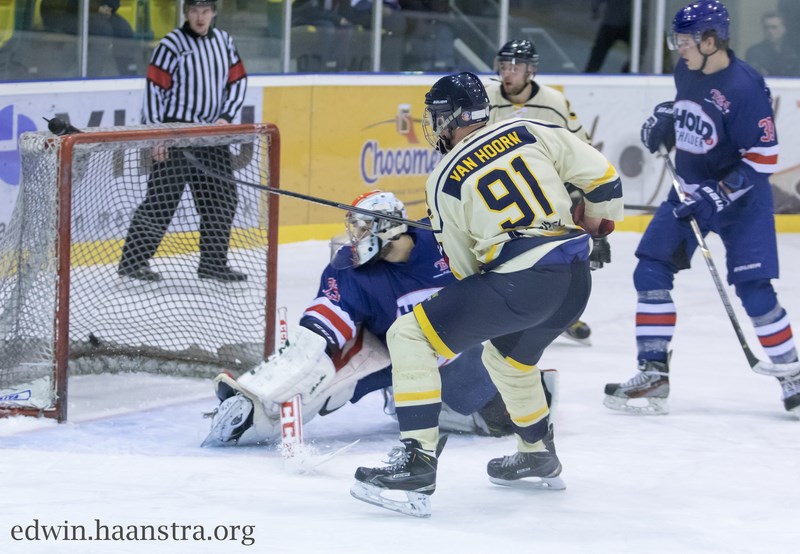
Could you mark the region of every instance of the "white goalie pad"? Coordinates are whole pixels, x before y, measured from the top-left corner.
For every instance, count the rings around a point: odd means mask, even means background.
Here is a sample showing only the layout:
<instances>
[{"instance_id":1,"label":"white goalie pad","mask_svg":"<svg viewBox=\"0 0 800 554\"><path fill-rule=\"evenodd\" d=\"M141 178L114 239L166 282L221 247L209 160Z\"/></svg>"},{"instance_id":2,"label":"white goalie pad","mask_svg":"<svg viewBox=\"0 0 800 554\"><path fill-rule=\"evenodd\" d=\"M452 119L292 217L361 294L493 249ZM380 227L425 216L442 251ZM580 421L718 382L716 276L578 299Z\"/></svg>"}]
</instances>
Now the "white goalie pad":
<instances>
[{"instance_id":1,"label":"white goalie pad","mask_svg":"<svg viewBox=\"0 0 800 554\"><path fill-rule=\"evenodd\" d=\"M319 395L325 399L324 405L326 412L331 412L347 403L352 397L357 383L360 379L389 367L391 362L387 347L374 335L369 331L361 330L358 336L334 361L337 368L337 373L328 390Z\"/></svg>"},{"instance_id":2,"label":"white goalie pad","mask_svg":"<svg viewBox=\"0 0 800 554\"><path fill-rule=\"evenodd\" d=\"M320 395L329 385L337 373L332 361L326 353L327 342L324 338L304 327L298 326L293 339L288 346L240 377L238 382L264 401L279 403L287 401L298 394L302 396L305 403Z\"/></svg>"},{"instance_id":3,"label":"white goalie pad","mask_svg":"<svg viewBox=\"0 0 800 554\"><path fill-rule=\"evenodd\" d=\"M363 331L350 347L337 361L342 366L334 374L332 379L323 379L324 386L320 385L312 394L302 395L302 420L305 425L319 413L325 415L345 405L352 397L359 380L390 365L389 353L384 344L371 333ZM204 445L218 445L249 444L272 441L280 438L280 425L279 402L266 396L262 396L251 386L252 378L245 379L250 373L245 374L237 380L233 380L230 375L223 373L215 377L215 389L221 385L226 385L245 397L253 404L253 423L241 436L237 441L231 441L229 435L233 425L224 417L225 413L218 409L212 421L212 429ZM322 355L333 370L335 364L323 351ZM286 367L283 363L270 366L270 371L278 367ZM272 361L271 359L255 369L258 370Z\"/></svg>"}]
</instances>

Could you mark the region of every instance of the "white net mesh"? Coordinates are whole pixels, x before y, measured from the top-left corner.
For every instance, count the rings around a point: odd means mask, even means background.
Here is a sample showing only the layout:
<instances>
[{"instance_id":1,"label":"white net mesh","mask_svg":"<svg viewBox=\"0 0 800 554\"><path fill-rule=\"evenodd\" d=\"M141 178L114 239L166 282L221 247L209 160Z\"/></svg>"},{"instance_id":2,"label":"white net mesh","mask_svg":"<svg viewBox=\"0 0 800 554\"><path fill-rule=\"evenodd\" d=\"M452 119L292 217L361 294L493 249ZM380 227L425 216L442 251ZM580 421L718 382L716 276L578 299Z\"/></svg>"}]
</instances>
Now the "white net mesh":
<instances>
[{"instance_id":1,"label":"white net mesh","mask_svg":"<svg viewBox=\"0 0 800 554\"><path fill-rule=\"evenodd\" d=\"M211 375L224 368L242 372L260 361L264 355L268 296L275 294L268 286L268 194L253 187L238 186L224 179L225 175L248 183L269 184L268 137L252 130L217 136L180 136L113 141L115 128L97 131L98 142L75 143L71 157L60 140L47 133L24 134L21 139L22 185L10 223L0 245L0 410L6 407L47 407L54 401L53 369L56 362L55 335L63 330L67 319L56 317L59 288L69 286L69 372L135 370ZM60 167L71 169L71 210L64 210L57 184ZM68 277L58 274L59 241L71 241ZM120 270L143 267L158 277L142 279ZM208 171L202 171L188 161L187 152ZM191 126L164 126L180 130ZM165 159L158 153L166 145Z\"/></svg>"}]
</instances>

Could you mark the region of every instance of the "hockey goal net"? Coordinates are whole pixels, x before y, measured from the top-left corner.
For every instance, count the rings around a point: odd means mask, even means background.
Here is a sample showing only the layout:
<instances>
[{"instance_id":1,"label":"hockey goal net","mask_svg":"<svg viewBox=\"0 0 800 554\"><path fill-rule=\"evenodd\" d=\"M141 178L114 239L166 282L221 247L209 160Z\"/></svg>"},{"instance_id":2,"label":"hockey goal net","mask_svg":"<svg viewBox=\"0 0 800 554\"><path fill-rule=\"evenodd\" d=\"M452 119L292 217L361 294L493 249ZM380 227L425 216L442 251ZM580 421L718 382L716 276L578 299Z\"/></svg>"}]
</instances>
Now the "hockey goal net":
<instances>
[{"instance_id":1,"label":"hockey goal net","mask_svg":"<svg viewBox=\"0 0 800 554\"><path fill-rule=\"evenodd\" d=\"M42 415L67 420L67 376L78 373L116 371L153 371L170 374L210 376L223 369L246 371L273 349L275 334L275 298L277 263L278 199L257 186L279 187L279 133L273 124L200 126L174 124L156 127L109 128L56 137L48 132L28 133L20 138L22 183L8 229L0 241L0 415ZM153 190L152 176L165 151L167 157L193 152L209 171L185 164L171 164L169 180L187 183L172 201L178 204L166 231L146 227L137 231L162 236L148 266L160 278L145 280L119 275L120 260L133 215L147 195L160 194L160 189ZM197 274L201 251L220 245L203 237L200 211L208 212L209 201L216 204L212 214L234 212L227 249L227 266L246 275L246 280L232 281ZM228 174L236 180L219 184L236 190L207 198L205 211L198 205L198 175Z\"/></svg>"}]
</instances>

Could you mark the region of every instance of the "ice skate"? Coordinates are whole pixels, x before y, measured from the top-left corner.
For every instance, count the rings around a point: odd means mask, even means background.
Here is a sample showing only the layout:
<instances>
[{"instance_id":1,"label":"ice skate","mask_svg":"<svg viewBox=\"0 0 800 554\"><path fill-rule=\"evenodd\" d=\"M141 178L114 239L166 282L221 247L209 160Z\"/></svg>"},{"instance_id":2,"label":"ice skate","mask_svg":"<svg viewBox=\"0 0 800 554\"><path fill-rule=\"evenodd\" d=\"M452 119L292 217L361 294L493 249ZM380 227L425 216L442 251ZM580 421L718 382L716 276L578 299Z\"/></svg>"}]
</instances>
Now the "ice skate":
<instances>
[{"instance_id":1,"label":"ice skate","mask_svg":"<svg viewBox=\"0 0 800 554\"><path fill-rule=\"evenodd\" d=\"M579 320L574 323L566 330L561 335L561 337L566 338L583 345L587 346L591 346L591 342L590 338L591 334L591 329L588 324L580 320Z\"/></svg>"},{"instance_id":2,"label":"ice skate","mask_svg":"<svg viewBox=\"0 0 800 554\"><path fill-rule=\"evenodd\" d=\"M567 487L560 476L562 467L553 447L552 426L545 441L545 446L549 449L541 452L517 452L512 455L490 460L487 467L487 472L492 483L503 486L532 488L537 489L562 490Z\"/></svg>"},{"instance_id":3,"label":"ice skate","mask_svg":"<svg viewBox=\"0 0 800 554\"><path fill-rule=\"evenodd\" d=\"M632 378L624 383L606 383L604 405L608 408L641 415L656 415L667 414L669 410L667 403L669 392L668 363L643 360L639 360L639 372Z\"/></svg>"},{"instance_id":4,"label":"ice skate","mask_svg":"<svg viewBox=\"0 0 800 554\"><path fill-rule=\"evenodd\" d=\"M782 397L785 409L799 419L800 419L800 375L795 375L795 376L784 378L777 378L782 388Z\"/></svg>"},{"instance_id":5,"label":"ice skate","mask_svg":"<svg viewBox=\"0 0 800 554\"><path fill-rule=\"evenodd\" d=\"M402 439L403 446L393 448L389 453L388 466L379 468L358 467L355 474L356 481L351 487L350 492L353 497L368 503L411 516L425 518L431 516L430 497L435 490L437 459L448 437L444 434L439 441L436 452L423 450L416 439Z\"/></svg>"}]
</instances>

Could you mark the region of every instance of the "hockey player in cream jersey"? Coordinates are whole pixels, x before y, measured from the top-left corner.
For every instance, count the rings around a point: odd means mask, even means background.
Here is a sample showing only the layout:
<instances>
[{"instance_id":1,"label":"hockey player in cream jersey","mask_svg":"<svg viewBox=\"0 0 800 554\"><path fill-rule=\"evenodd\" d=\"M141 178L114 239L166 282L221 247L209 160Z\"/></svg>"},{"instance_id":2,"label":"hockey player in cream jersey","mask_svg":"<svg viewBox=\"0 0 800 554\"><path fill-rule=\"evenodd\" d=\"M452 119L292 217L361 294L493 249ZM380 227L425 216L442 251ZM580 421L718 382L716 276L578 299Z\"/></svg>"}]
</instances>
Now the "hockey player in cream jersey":
<instances>
[{"instance_id":1,"label":"hockey player in cream jersey","mask_svg":"<svg viewBox=\"0 0 800 554\"><path fill-rule=\"evenodd\" d=\"M564 94L552 87L538 84L535 80L539 56L533 43L528 40L511 40L498 51L495 61L495 70L500 80L491 80L485 87L490 103L489 124L503 120L518 117L546 121L566 128L585 143L591 143L590 135L581 124Z\"/></svg>"},{"instance_id":2,"label":"hockey player in cream jersey","mask_svg":"<svg viewBox=\"0 0 800 554\"><path fill-rule=\"evenodd\" d=\"M622 189L616 170L603 155L562 127L534 120L513 119L487 126L489 99L478 77L468 72L441 78L427 94L423 126L427 140L444 155L426 183L426 199L434 233L458 281L448 285L395 321L386 336L393 367L394 395L402 445L390 453L390 466L377 468L358 467L350 494L361 500L414 516L430 516L429 497L436 488L437 457L443 446L437 422L441 404L441 384L436 356L450 357L477 345L483 345L482 359L509 412L517 440L517 453L488 461L489 480L499 485L513 485L526 478L529 486L564 489L549 423L549 414L537 364L547 346L583 313L592 286L589 268L590 237L609 233L623 212ZM585 192L585 214L574 222L565 181ZM397 500L397 491L405 493L405 499Z\"/></svg>"},{"instance_id":3,"label":"hockey player in cream jersey","mask_svg":"<svg viewBox=\"0 0 800 554\"><path fill-rule=\"evenodd\" d=\"M489 124L515 117L541 120L561 126L567 129L584 142L591 144L590 136L581 124L564 94L552 87L538 84L535 80L539 55L531 40L510 40L497 53L494 65L499 80L492 80L485 86L490 103ZM578 320L564 332L563 336L586 345L590 344L591 327L585 322ZM603 263L610 261L610 246L605 238L597 238L592 258L593 268L602 267ZM575 203L582 200L581 194L576 188L568 187Z\"/></svg>"}]
</instances>

